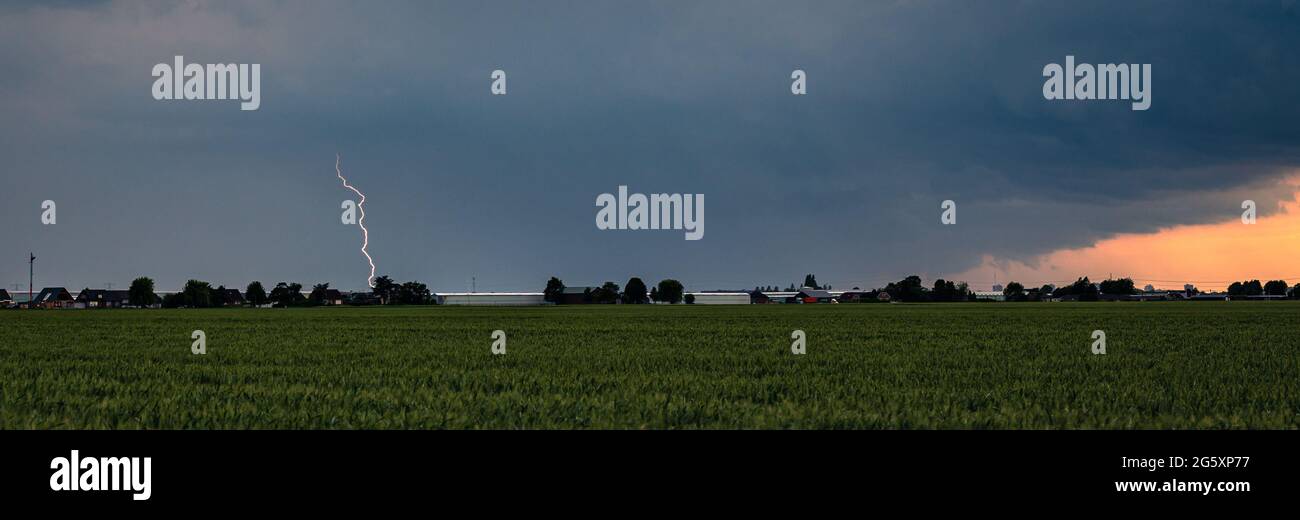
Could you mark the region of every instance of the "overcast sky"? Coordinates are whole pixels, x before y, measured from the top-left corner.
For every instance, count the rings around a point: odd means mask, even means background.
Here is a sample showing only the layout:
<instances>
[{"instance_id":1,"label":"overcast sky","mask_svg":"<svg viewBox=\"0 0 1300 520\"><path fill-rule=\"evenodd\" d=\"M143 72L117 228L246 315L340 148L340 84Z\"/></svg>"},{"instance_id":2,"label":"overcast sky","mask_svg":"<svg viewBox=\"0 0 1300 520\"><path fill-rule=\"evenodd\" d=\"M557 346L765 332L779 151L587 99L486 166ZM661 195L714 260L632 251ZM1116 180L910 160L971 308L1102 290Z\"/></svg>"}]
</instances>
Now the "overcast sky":
<instances>
[{"instance_id":1,"label":"overcast sky","mask_svg":"<svg viewBox=\"0 0 1300 520\"><path fill-rule=\"evenodd\" d=\"M972 272L989 259L1031 263L1055 251L1088 246L1119 234L1237 219L1243 197L1256 200L1262 219L1295 196L1286 180L1300 166L1300 6L1295 2L712 2L571 2L46 2L0 6L0 284L26 284L28 250L37 255L37 286L123 287L143 274L172 291L190 277L241 288L253 279L363 289L368 273L357 228L339 222L340 202L351 197L334 176L334 153L342 153L345 175L368 196L366 221L379 274L427 283L434 291L483 290L541 290L548 276L560 276L569 286L675 277L694 290L793 284L810 272L840 288L877 286L913 273L927 278ZM1152 108L1138 112L1122 101L1045 101L1042 68L1070 54L1083 63L1150 63L1153 71ZM261 109L244 112L232 101L156 101L150 69L177 54L194 63L261 63ZM680 231L601 231L595 227L595 198L622 185L637 193L705 193L705 237L687 242ZM489 90L493 69L507 71L508 95L494 97ZM940 202L957 201L958 224L940 225ZM808 72L808 95L789 92L794 68ZM57 225L41 225L41 202L57 202Z\"/></svg>"}]
</instances>

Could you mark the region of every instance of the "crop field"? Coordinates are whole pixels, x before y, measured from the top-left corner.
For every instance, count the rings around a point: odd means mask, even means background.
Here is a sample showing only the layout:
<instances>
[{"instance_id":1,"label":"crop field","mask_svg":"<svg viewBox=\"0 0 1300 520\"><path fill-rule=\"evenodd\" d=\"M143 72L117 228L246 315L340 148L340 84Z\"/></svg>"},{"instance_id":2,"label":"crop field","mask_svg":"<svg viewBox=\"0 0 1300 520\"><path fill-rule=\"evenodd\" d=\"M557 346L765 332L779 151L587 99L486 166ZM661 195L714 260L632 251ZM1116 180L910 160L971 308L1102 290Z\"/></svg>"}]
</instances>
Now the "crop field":
<instances>
[{"instance_id":1,"label":"crop field","mask_svg":"<svg viewBox=\"0 0 1300 520\"><path fill-rule=\"evenodd\" d=\"M291 428L1298 428L1300 421L1300 303L1264 302L1157 303L670 306L593 306L514 308L425 307L280 309L0 311L0 427L172 429ZM791 332L806 331L806 355L791 354ZM506 354L492 355L492 330L507 333ZM191 354L192 331L206 332L206 355ZM1093 330L1106 332L1106 354L1092 354Z\"/></svg>"}]
</instances>

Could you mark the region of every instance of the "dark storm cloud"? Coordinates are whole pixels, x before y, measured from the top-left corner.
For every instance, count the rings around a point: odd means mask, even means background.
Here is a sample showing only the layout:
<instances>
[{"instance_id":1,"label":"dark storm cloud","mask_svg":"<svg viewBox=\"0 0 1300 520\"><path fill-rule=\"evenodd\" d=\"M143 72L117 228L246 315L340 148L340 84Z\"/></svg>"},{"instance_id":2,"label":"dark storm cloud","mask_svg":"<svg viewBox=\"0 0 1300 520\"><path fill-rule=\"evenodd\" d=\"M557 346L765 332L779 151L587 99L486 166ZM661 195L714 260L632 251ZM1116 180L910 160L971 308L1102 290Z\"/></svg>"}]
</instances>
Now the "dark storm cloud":
<instances>
[{"instance_id":1,"label":"dark storm cloud","mask_svg":"<svg viewBox=\"0 0 1300 520\"><path fill-rule=\"evenodd\" d=\"M0 10L0 148L4 153L5 245L49 251L46 269L70 285L94 285L152 273L168 288L193 275L228 284L286 279L357 288L365 278L355 230L337 224L338 202L346 196L332 175L333 153L340 151L353 182L367 192L372 249L382 272L455 291L476 275L482 288L526 289L557 273L571 284L675 275L697 289L790 283L806 271L842 283L969 269L985 254L1020 259L1122 233L1234 218L1243 197L1256 199L1265 211L1290 194L1275 183L1300 163L1294 86L1300 79L1300 15L1294 2L1196 5L1182 3L928 2L714 2L326 3L67 3ZM262 109L242 113L233 102L158 102L149 97L149 68L180 53L192 62L262 63ZM687 243L678 232L602 232L594 229L594 198L622 184L637 192L706 193L706 239ZM1124 101L1050 102L1042 98L1042 67L1069 54L1086 63L1152 63L1154 81L1152 109L1136 113ZM39 202L47 198L60 202L60 224L39 226ZM959 226L938 226L939 202L958 201ZM509 95L488 95L489 72L507 70ZM790 71L808 71L809 95L789 95ZM0 266L0 276L18 281L25 266L13 259Z\"/></svg>"}]
</instances>

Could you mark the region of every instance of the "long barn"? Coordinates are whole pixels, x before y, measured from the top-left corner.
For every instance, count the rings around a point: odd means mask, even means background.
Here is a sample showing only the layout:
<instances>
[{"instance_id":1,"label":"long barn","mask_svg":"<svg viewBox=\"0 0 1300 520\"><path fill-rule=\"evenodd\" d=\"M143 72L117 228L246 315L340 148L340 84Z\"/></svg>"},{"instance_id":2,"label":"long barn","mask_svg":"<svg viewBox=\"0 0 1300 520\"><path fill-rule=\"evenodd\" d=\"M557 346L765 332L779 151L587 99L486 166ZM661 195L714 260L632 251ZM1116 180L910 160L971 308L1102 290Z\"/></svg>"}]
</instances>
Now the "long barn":
<instances>
[{"instance_id":1,"label":"long barn","mask_svg":"<svg viewBox=\"0 0 1300 520\"><path fill-rule=\"evenodd\" d=\"M688 294L694 296L694 304L699 305L736 305L743 304L747 305L751 303L751 298L749 293L743 292L689 292Z\"/></svg>"},{"instance_id":2,"label":"long barn","mask_svg":"<svg viewBox=\"0 0 1300 520\"><path fill-rule=\"evenodd\" d=\"M491 306L527 306L544 304L543 293L515 292L474 292L470 293L436 293L434 297L437 304L442 305Z\"/></svg>"}]
</instances>

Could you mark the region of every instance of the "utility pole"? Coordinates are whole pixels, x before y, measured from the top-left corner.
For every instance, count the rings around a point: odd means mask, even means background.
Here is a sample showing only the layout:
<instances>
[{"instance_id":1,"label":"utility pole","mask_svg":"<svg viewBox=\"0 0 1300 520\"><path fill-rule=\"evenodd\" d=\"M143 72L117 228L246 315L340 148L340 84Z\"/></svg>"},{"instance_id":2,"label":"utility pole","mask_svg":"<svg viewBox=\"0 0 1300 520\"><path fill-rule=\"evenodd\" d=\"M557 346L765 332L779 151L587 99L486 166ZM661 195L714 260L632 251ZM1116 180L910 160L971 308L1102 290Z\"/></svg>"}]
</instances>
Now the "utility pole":
<instances>
[{"instance_id":1,"label":"utility pole","mask_svg":"<svg viewBox=\"0 0 1300 520\"><path fill-rule=\"evenodd\" d=\"M32 291L34 276L34 262L35 258L33 253L29 251L29 289L28 308L31 309L33 305L32 298Z\"/></svg>"},{"instance_id":2,"label":"utility pole","mask_svg":"<svg viewBox=\"0 0 1300 520\"><path fill-rule=\"evenodd\" d=\"M471 291L472 293L476 292L476 276L475 276L473 277L472 278L472 287Z\"/></svg>"}]
</instances>

